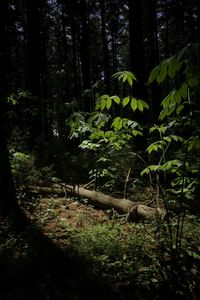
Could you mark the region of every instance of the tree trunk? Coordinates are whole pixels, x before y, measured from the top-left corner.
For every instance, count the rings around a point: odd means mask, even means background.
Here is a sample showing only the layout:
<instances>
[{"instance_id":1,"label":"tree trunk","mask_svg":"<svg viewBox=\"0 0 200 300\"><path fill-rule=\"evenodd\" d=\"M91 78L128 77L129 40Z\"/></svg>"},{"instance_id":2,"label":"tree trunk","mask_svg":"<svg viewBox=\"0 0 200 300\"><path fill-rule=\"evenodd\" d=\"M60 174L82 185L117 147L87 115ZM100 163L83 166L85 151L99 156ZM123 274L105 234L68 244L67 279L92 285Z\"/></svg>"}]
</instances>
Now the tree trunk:
<instances>
[{"instance_id":1,"label":"tree trunk","mask_svg":"<svg viewBox=\"0 0 200 300\"><path fill-rule=\"evenodd\" d=\"M73 84L71 88L72 88L72 93L76 99L79 95L80 83L80 76L79 67L77 45L77 33L78 33L76 21L75 13L77 10L77 2L75 2L72 0L70 2L70 26L71 30L72 46L72 66L73 64L72 73L72 82Z\"/></svg>"},{"instance_id":2,"label":"tree trunk","mask_svg":"<svg viewBox=\"0 0 200 300\"><path fill-rule=\"evenodd\" d=\"M22 216L17 202L12 174L11 171L11 166L9 158L9 152L7 147L8 123L8 107L7 98L9 94L9 87L8 70L10 63L11 55L9 51L9 26L8 22L9 18L8 9L8 5L7 0L1 0L0 3L0 61L0 189L1 193L0 198L0 210L1 214L5 217L9 217L15 226L16 228L22 224L24 220Z\"/></svg>"},{"instance_id":3,"label":"tree trunk","mask_svg":"<svg viewBox=\"0 0 200 300\"><path fill-rule=\"evenodd\" d=\"M86 90L91 88L91 68L90 59L89 38L88 18L87 11L87 2L86 0L82 0L80 1L81 19L81 29L80 50L80 54L82 73L82 78L83 90ZM84 103L83 105L84 111L89 112L92 110L92 102L91 97L87 96L87 93L84 98Z\"/></svg>"},{"instance_id":4,"label":"tree trunk","mask_svg":"<svg viewBox=\"0 0 200 300\"><path fill-rule=\"evenodd\" d=\"M128 1L129 9L129 29L130 51L130 64L131 70L136 76L138 80L137 86L134 88L134 92L136 97L144 99L146 95L145 90L146 73L145 64L145 51L144 47L143 18L143 9L141 1L134 1L130 0Z\"/></svg>"},{"instance_id":5,"label":"tree trunk","mask_svg":"<svg viewBox=\"0 0 200 300\"><path fill-rule=\"evenodd\" d=\"M105 2L104 0L100 0L101 18L101 29L103 48L103 54L104 72L104 81L106 85L107 90L106 93L110 94L110 79L109 62L108 44L107 38L106 31L105 12Z\"/></svg>"},{"instance_id":6,"label":"tree trunk","mask_svg":"<svg viewBox=\"0 0 200 300\"><path fill-rule=\"evenodd\" d=\"M198 41L200 44L200 4L198 1L197 6L197 19L198 17L197 22L197 27L198 37Z\"/></svg>"},{"instance_id":7,"label":"tree trunk","mask_svg":"<svg viewBox=\"0 0 200 300\"><path fill-rule=\"evenodd\" d=\"M157 20L157 16L156 1L154 0L148 0L147 10L148 14L148 23L147 21L148 27L147 29L148 33L148 44L149 44L147 61L148 69L148 74L159 62L159 54L158 39ZM152 103L151 101L152 120L151 118L152 123L156 123L157 122L160 110L160 105L162 98L162 93L161 88L156 81L151 84L151 95Z\"/></svg>"},{"instance_id":8,"label":"tree trunk","mask_svg":"<svg viewBox=\"0 0 200 300\"><path fill-rule=\"evenodd\" d=\"M129 0L128 3L129 9L129 13L128 17L129 21L129 42L130 46L129 49L130 65L130 69L136 76L138 82L134 82L133 92L135 97L141 99L148 101L148 96L146 82L147 78L146 61L145 57L144 38L144 18L145 12L144 5L143 1L137 1ZM137 136L136 141L136 148L135 146L136 151L143 151L147 148L146 139L143 137ZM135 116L135 120L141 124L147 123L147 115L136 111Z\"/></svg>"},{"instance_id":9,"label":"tree trunk","mask_svg":"<svg viewBox=\"0 0 200 300\"><path fill-rule=\"evenodd\" d=\"M9 41L8 40L8 23L8 5L6 0L2 0L0 3L0 56L0 187L1 193L0 208L2 213L7 214L13 205L15 207L16 201L13 182L11 172L11 168L9 159L9 155L7 147L7 141L6 122L7 118L6 118L8 106L6 99L8 95L9 91L8 82L8 68L10 65Z\"/></svg>"},{"instance_id":10,"label":"tree trunk","mask_svg":"<svg viewBox=\"0 0 200 300\"><path fill-rule=\"evenodd\" d=\"M46 194L53 193L57 193L62 196L67 195L67 193L73 194L88 198L90 203L99 207L112 208L123 214L127 214L128 220L131 221L138 221L144 219L148 219L153 220L157 219L162 220L165 216L165 210L160 208L155 208L136 202L130 201L132 200L121 198L123 199L116 198L105 194L101 192L93 191L78 186L74 186L62 184L62 189L59 184L51 188L49 187L30 187L31 189L35 189L40 192Z\"/></svg>"},{"instance_id":11,"label":"tree trunk","mask_svg":"<svg viewBox=\"0 0 200 300\"><path fill-rule=\"evenodd\" d=\"M40 0L26 0L26 19L27 51L27 66L28 70L27 83L27 88L31 93L33 95L33 99L30 103L30 109L32 112L30 119L31 134L31 138L29 142L29 147L32 151L37 144L41 143L42 139L42 110L41 87L41 64L42 60L41 55L41 27L40 4Z\"/></svg>"}]
</instances>

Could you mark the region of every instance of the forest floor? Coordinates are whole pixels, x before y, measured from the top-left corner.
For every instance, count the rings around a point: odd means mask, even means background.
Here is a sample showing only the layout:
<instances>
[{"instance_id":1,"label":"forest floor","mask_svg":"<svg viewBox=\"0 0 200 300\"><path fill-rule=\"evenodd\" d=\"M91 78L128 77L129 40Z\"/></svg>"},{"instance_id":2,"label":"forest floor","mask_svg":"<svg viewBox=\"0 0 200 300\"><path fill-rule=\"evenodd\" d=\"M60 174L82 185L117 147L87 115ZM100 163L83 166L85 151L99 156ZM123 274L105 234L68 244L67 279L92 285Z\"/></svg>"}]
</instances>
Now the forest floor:
<instances>
[{"instance_id":1,"label":"forest floor","mask_svg":"<svg viewBox=\"0 0 200 300\"><path fill-rule=\"evenodd\" d=\"M70 299L68 300L91 299L160 299L160 293L164 293L162 299L169 299L170 295L174 294L174 287L169 288L168 281L164 284L161 276L166 276L171 262L170 254L165 251L164 262L166 266L162 267L156 260L162 248L157 226L149 223L143 224L128 224L116 214L109 210L96 209L87 203L82 202L78 199L67 199L54 196L44 198L21 205L25 214L30 222L29 226L22 232L14 232L5 220L1 220L0 239L0 286L0 299L33 300ZM181 297L189 291L184 291L184 286L188 284L192 285L189 294L197 290L197 282L200 278L197 261L192 261L180 280L180 288L176 281L177 299L194 299ZM188 235L186 239L192 239L192 243L199 249L200 227L195 227L196 231ZM197 223L196 218L190 220L190 227ZM186 274L189 279L185 282Z\"/></svg>"}]
</instances>

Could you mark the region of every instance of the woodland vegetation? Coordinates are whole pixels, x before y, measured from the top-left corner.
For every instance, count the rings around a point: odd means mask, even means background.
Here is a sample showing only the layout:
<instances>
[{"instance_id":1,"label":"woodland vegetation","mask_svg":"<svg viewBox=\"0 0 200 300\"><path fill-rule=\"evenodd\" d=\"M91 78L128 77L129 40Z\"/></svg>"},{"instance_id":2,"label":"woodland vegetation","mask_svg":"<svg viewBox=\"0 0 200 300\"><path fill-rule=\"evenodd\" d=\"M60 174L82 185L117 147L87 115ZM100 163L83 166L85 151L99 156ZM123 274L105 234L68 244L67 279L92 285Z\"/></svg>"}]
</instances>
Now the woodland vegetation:
<instances>
[{"instance_id":1,"label":"woodland vegetation","mask_svg":"<svg viewBox=\"0 0 200 300\"><path fill-rule=\"evenodd\" d=\"M123 299L200 299L200 294L200 128L200 0L97 0L0 0L0 220L0 299Z\"/></svg>"}]
</instances>

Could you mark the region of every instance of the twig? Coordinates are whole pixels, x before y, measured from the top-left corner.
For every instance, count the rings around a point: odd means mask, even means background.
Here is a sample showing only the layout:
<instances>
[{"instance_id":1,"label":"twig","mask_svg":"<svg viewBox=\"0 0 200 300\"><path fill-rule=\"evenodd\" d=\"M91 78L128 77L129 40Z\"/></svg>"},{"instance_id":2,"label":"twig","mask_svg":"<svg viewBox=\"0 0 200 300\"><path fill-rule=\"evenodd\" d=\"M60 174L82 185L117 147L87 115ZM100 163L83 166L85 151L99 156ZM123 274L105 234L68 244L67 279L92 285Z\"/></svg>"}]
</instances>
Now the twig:
<instances>
[{"instance_id":1,"label":"twig","mask_svg":"<svg viewBox=\"0 0 200 300\"><path fill-rule=\"evenodd\" d=\"M129 168L128 171L125 181L124 188L124 198L127 199L127 185L128 183L131 170L131 168Z\"/></svg>"}]
</instances>

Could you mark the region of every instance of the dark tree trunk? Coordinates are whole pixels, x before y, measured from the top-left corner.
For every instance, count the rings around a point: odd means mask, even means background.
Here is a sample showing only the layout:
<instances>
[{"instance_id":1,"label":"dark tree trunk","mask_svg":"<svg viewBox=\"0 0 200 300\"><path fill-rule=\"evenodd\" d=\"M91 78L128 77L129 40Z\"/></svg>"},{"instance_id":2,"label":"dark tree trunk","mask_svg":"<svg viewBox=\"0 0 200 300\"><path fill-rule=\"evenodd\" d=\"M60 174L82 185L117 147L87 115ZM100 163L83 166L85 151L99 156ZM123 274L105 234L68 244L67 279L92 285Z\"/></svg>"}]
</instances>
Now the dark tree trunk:
<instances>
[{"instance_id":1,"label":"dark tree trunk","mask_svg":"<svg viewBox=\"0 0 200 300\"><path fill-rule=\"evenodd\" d=\"M40 14L39 10L40 6L40 0L27 0L27 43L28 65L28 87L34 96L40 96L41 89L40 85L41 65L41 37L40 30L41 32L40 19Z\"/></svg>"},{"instance_id":2,"label":"dark tree trunk","mask_svg":"<svg viewBox=\"0 0 200 300\"><path fill-rule=\"evenodd\" d=\"M81 29L80 50L80 55L82 71L82 78L83 90L90 89L91 87L91 71L90 60L89 39L88 16L87 15L87 4L86 0L82 0L80 1L81 19ZM92 106L92 102L90 97L86 94L84 98L84 102L83 106L85 111L91 111Z\"/></svg>"},{"instance_id":3,"label":"dark tree trunk","mask_svg":"<svg viewBox=\"0 0 200 300\"><path fill-rule=\"evenodd\" d=\"M148 12L148 22L149 40L149 55L148 59L149 63L149 71L159 63L159 56L158 39L157 20L157 16L156 1L154 0L148 0L148 4L147 8Z\"/></svg>"},{"instance_id":4,"label":"dark tree trunk","mask_svg":"<svg viewBox=\"0 0 200 300\"><path fill-rule=\"evenodd\" d=\"M184 15L184 11L185 1L183 0L176 0L174 4L175 6L175 24L176 36L177 38L176 43L178 47L177 47L179 50L185 46L185 32Z\"/></svg>"},{"instance_id":5,"label":"dark tree trunk","mask_svg":"<svg viewBox=\"0 0 200 300\"><path fill-rule=\"evenodd\" d=\"M9 152L7 146L8 122L7 116L8 110L7 98L9 94L9 83L8 72L10 65L10 58L11 60L9 49L9 37L8 30L9 26L8 21L8 5L7 0L1 0L0 3L0 60L0 189L1 193L0 200L0 209L1 213L5 216L14 216L18 210L18 206L15 193L14 184L11 171L11 167L9 159Z\"/></svg>"},{"instance_id":6,"label":"dark tree trunk","mask_svg":"<svg viewBox=\"0 0 200 300\"><path fill-rule=\"evenodd\" d=\"M197 25L198 39L199 44L200 42L200 3L198 0L197 7Z\"/></svg>"},{"instance_id":7,"label":"dark tree trunk","mask_svg":"<svg viewBox=\"0 0 200 300\"><path fill-rule=\"evenodd\" d=\"M165 51L166 57L169 57L170 53L169 48L169 7L168 0L166 0L165 3Z\"/></svg>"},{"instance_id":8,"label":"dark tree trunk","mask_svg":"<svg viewBox=\"0 0 200 300\"><path fill-rule=\"evenodd\" d=\"M78 75L78 68L77 49L77 44L76 27L75 16L75 12L77 8L77 4L72 0L71 0L70 5L70 19L72 44L72 53L73 71L73 94L76 99L79 94L79 90L78 92L80 85L80 78Z\"/></svg>"},{"instance_id":9,"label":"dark tree trunk","mask_svg":"<svg viewBox=\"0 0 200 300\"><path fill-rule=\"evenodd\" d=\"M128 1L129 7L129 25L130 47L130 66L131 70L136 76L138 80L138 84L134 90L135 93L138 98L144 98L145 96L145 86L144 84L146 80L145 59L144 39L143 30L143 22L142 17L143 13L142 9L142 5L141 1L136 1L130 0Z\"/></svg>"},{"instance_id":10,"label":"dark tree trunk","mask_svg":"<svg viewBox=\"0 0 200 300\"><path fill-rule=\"evenodd\" d=\"M44 144L45 143L52 139L52 133L51 120L48 114L48 97L49 91L48 93L49 88L48 83L48 76L49 78L48 71L48 63L47 50L48 30L47 24L45 22L45 14L42 15L41 28L41 38L40 36L41 44L41 55L40 53L41 59L41 73L40 78L41 76L40 85L40 94L42 110L42 130Z\"/></svg>"},{"instance_id":11,"label":"dark tree trunk","mask_svg":"<svg viewBox=\"0 0 200 300\"><path fill-rule=\"evenodd\" d=\"M132 72L136 75L137 81L134 85L133 93L134 91L134 96L140 99L147 100L147 87L146 89L147 72L145 62L144 36L144 21L143 17L144 13L144 6L142 1L138 1L128 0L129 10L129 37L130 49L129 47L130 55L130 67ZM142 137L137 137L136 150L144 151L146 148L146 139ZM147 114L136 113L135 118L140 124L147 123Z\"/></svg>"},{"instance_id":12,"label":"dark tree trunk","mask_svg":"<svg viewBox=\"0 0 200 300\"><path fill-rule=\"evenodd\" d=\"M67 102L69 97L69 93L68 76L68 65L67 67L68 61L67 63L68 59L67 52L68 49L66 37L66 19L64 6L62 3L62 16L61 14L62 22L62 34L63 58L63 64L65 73L64 82L65 101Z\"/></svg>"},{"instance_id":13,"label":"dark tree trunk","mask_svg":"<svg viewBox=\"0 0 200 300\"><path fill-rule=\"evenodd\" d=\"M16 210L17 206L17 202L15 194L13 179L12 178L11 167L9 159L9 153L7 147L6 126L7 122L6 117L6 109L5 96L3 96L1 92L0 95L0 187L1 193L0 208L1 212L5 215L9 215L13 213L12 212ZM1 61L0 64L1 66ZM2 68L1 71L2 73Z\"/></svg>"},{"instance_id":14,"label":"dark tree trunk","mask_svg":"<svg viewBox=\"0 0 200 300\"><path fill-rule=\"evenodd\" d=\"M148 206L138 202L134 202L128 199L121 198L123 199L113 197L105 194L101 192L93 191L81 187L75 186L75 187L68 185L63 185L63 189L58 186L54 187L42 187L36 186L28 187L31 189L36 190L46 195L50 193L58 194L61 196L67 195L67 193L73 193L79 196L87 197L92 204L98 206L96 207L101 207L112 208L123 214L127 214L127 221L137 222L141 220L164 220L166 213L164 209L157 207L156 208Z\"/></svg>"},{"instance_id":15,"label":"dark tree trunk","mask_svg":"<svg viewBox=\"0 0 200 300\"><path fill-rule=\"evenodd\" d=\"M26 0L26 14L27 36L27 60L28 74L27 81L28 79L27 86L28 90L32 93L33 97L30 108L32 111L31 122L30 127L31 125L31 138L29 147L31 151L37 144L42 143L42 133L43 135L42 128L42 111L41 88L41 74L42 76L41 67L42 60L41 57L41 28L40 5L40 0Z\"/></svg>"},{"instance_id":16,"label":"dark tree trunk","mask_svg":"<svg viewBox=\"0 0 200 300\"><path fill-rule=\"evenodd\" d=\"M108 94L110 93L110 79L109 62L108 44L106 32L105 14L105 2L104 0L100 0L101 14L101 30L102 34L103 50L103 56L104 74L104 81L106 85L106 89Z\"/></svg>"},{"instance_id":17,"label":"dark tree trunk","mask_svg":"<svg viewBox=\"0 0 200 300\"><path fill-rule=\"evenodd\" d=\"M118 42L119 22L119 5L118 0L114 0L110 1L110 17L109 15L110 23L110 44L112 59L112 74L113 74L120 70L118 70L119 63L118 58L118 47L117 42ZM117 80L116 79L113 83L114 93L119 94L119 85Z\"/></svg>"},{"instance_id":18,"label":"dark tree trunk","mask_svg":"<svg viewBox=\"0 0 200 300\"><path fill-rule=\"evenodd\" d=\"M149 48L148 55L147 59L148 61L148 74L159 62L159 55L158 40L157 19L156 1L154 0L148 0L147 6L148 16L148 45L149 43L148 50ZM160 86L155 82L151 85L151 97L152 101L151 105L152 117L152 123L156 123L158 119L160 108L160 104L162 100L162 95Z\"/></svg>"}]
</instances>

